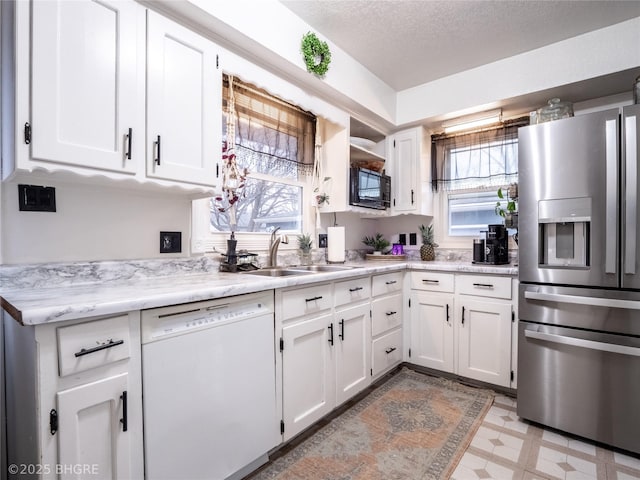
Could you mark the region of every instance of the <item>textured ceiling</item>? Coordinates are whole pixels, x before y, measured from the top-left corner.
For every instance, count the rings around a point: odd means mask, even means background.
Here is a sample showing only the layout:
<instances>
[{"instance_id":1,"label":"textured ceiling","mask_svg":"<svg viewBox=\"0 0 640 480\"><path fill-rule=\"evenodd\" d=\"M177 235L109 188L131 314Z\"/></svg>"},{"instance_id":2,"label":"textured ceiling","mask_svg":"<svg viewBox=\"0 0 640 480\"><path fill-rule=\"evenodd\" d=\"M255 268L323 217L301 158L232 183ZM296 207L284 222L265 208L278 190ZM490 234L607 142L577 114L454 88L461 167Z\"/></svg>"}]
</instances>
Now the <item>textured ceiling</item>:
<instances>
[{"instance_id":1,"label":"textured ceiling","mask_svg":"<svg viewBox=\"0 0 640 480\"><path fill-rule=\"evenodd\" d=\"M632 18L640 16L640 0L623 1L575 0L447 0L281 0L283 4L306 22L322 37L329 39L367 68L396 91L402 90L553 43Z\"/></svg>"}]
</instances>

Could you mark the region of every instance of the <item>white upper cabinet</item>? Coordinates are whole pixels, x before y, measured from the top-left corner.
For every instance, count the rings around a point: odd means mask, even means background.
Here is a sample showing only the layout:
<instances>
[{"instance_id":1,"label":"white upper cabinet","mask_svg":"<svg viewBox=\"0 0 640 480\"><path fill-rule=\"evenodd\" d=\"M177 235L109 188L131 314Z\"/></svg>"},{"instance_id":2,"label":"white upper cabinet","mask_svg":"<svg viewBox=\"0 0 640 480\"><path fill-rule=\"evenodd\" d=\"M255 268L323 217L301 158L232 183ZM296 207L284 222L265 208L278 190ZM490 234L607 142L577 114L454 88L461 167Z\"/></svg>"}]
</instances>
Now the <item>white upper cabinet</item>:
<instances>
[{"instance_id":1,"label":"white upper cabinet","mask_svg":"<svg viewBox=\"0 0 640 480\"><path fill-rule=\"evenodd\" d=\"M98 2L38 1L32 3L32 121L33 129L31 153L33 159L121 172L136 173L136 162L142 162L143 154L144 118L137 103L141 93L138 83L143 77L138 75L138 64L143 53L137 41L138 30L145 26L139 22L138 5L133 2L111 1Z\"/></svg>"},{"instance_id":2,"label":"white upper cabinet","mask_svg":"<svg viewBox=\"0 0 640 480\"><path fill-rule=\"evenodd\" d=\"M146 187L157 188L175 187L182 192L204 197L215 192L217 164L221 158L222 74L218 67L218 47L207 39L145 8L133 0L39 1L3 3L2 27L15 27L15 34L10 36L3 54L3 66L7 66L7 88L3 85L3 110L8 119L12 115L14 119L2 133L7 153L2 160L2 179L43 170L63 174L70 173L105 181L129 181L134 188Z\"/></svg>"},{"instance_id":3,"label":"white upper cabinet","mask_svg":"<svg viewBox=\"0 0 640 480\"><path fill-rule=\"evenodd\" d=\"M147 81L147 175L159 178L209 185L213 185L216 179L215 168L222 151L221 136L222 74L218 69L217 48L212 42L177 24L148 10Z\"/></svg>"},{"instance_id":4,"label":"white upper cabinet","mask_svg":"<svg viewBox=\"0 0 640 480\"><path fill-rule=\"evenodd\" d=\"M392 177L391 208L391 214L410 214L433 215L432 197L429 183L430 165L429 157L430 153L424 131L421 126L392 134L388 139L390 166L389 173Z\"/></svg>"}]
</instances>

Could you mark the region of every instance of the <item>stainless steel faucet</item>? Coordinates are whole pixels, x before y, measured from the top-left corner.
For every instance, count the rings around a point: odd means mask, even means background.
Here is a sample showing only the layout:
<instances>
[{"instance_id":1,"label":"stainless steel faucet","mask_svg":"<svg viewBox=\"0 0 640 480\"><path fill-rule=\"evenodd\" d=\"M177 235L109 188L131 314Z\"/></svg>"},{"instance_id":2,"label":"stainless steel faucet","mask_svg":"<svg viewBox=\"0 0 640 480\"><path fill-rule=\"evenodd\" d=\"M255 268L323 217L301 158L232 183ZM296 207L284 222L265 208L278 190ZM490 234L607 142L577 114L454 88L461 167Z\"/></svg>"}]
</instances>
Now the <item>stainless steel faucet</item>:
<instances>
[{"instance_id":1,"label":"stainless steel faucet","mask_svg":"<svg viewBox=\"0 0 640 480\"><path fill-rule=\"evenodd\" d=\"M281 228L276 226L271 233L269 249L269 267L273 267L277 266L277 254L278 248L280 243L288 244L288 237L285 235L280 235L276 237L276 232Z\"/></svg>"}]
</instances>

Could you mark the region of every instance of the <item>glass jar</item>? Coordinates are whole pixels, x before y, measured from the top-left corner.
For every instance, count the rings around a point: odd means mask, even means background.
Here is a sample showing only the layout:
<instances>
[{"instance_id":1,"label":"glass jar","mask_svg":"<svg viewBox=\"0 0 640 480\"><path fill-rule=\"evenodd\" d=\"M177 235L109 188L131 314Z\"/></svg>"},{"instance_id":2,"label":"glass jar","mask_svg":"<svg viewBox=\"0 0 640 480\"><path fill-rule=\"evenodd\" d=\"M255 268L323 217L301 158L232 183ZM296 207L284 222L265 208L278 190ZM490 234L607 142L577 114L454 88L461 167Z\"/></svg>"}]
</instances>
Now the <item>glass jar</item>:
<instances>
[{"instance_id":1,"label":"glass jar","mask_svg":"<svg viewBox=\"0 0 640 480\"><path fill-rule=\"evenodd\" d=\"M564 118L573 117L573 104L570 102L562 101L558 98L554 98L548 101L548 105L537 110L537 123L541 123L560 119Z\"/></svg>"}]
</instances>

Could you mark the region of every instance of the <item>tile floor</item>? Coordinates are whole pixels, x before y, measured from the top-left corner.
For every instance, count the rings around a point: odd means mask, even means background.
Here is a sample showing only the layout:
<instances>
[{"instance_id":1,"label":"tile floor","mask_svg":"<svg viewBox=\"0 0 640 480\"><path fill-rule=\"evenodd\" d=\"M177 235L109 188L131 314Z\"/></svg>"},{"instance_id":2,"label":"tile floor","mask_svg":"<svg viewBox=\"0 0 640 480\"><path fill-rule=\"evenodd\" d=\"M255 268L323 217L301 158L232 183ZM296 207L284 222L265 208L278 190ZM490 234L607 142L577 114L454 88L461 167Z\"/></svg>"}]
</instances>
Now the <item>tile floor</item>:
<instances>
[{"instance_id":1,"label":"tile floor","mask_svg":"<svg viewBox=\"0 0 640 480\"><path fill-rule=\"evenodd\" d=\"M516 399L501 395L497 395L493 404L450 479L455 480L487 479L548 480L587 480L591 479L606 480L640 480L640 459L619 453L608 449L521 421L516 417Z\"/></svg>"}]
</instances>

